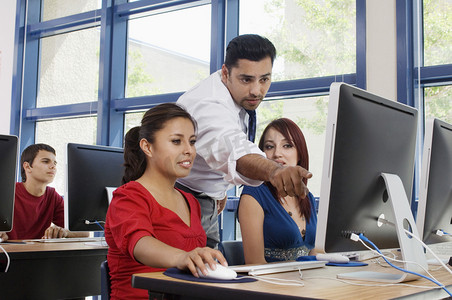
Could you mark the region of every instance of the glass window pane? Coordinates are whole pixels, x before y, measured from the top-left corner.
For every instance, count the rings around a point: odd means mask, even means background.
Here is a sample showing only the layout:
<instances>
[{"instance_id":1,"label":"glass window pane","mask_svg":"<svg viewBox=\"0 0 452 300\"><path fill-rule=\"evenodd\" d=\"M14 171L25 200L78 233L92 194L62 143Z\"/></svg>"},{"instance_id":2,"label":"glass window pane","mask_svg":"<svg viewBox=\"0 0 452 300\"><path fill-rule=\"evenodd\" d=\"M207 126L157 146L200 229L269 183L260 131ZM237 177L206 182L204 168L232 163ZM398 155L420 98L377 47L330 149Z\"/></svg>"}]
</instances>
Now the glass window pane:
<instances>
[{"instance_id":1,"label":"glass window pane","mask_svg":"<svg viewBox=\"0 0 452 300\"><path fill-rule=\"evenodd\" d=\"M258 143L264 129L272 120L283 117L289 118L299 125L304 135L308 146L310 161L310 171L314 174L313 178L309 180L308 186L313 195L318 197L320 193L320 185L323 162L323 154L327 114L328 96L319 96L321 97L300 98L294 99L276 100L264 101L259 107L257 111L258 124L256 138L256 143ZM139 112L127 113L125 116L125 132L136 126L139 126L144 112Z\"/></svg>"},{"instance_id":2,"label":"glass window pane","mask_svg":"<svg viewBox=\"0 0 452 300\"><path fill-rule=\"evenodd\" d=\"M58 105L97 101L99 69L99 51L100 37L98 28L93 28L44 38L41 41L39 85L37 107L44 107Z\"/></svg>"},{"instance_id":3,"label":"glass window pane","mask_svg":"<svg viewBox=\"0 0 452 300\"><path fill-rule=\"evenodd\" d=\"M126 113L124 119L125 120L124 125L124 134L126 134L131 128L142 125L141 124L141 121L145 111L140 111L138 112Z\"/></svg>"},{"instance_id":4,"label":"glass window pane","mask_svg":"<svg viewBox=\"0 0 452 300\"><path fill-rule=\"evenodd\" d=\"M426 118L436 117L448 123L452 124L452 85L447 86L443 86L424 88L425 114Z\"/></svg>"},{"instance_id":5,"label":"glass window pane","mask_svg":"<svg viewBox=\"0 0 452 300\"><path fill-rule=\"evenodd\" d=\"M356 73L356 7L355 0L315 0L311 1L281 0L249 0L240 2L240 34L253 33L262 35L270 39L274 44L277 50L277 59L274 65L273 81L308 78L340 74Z\"/></svg>"},{"instance_id":6,"label":"glass window pane","mask_svg":"<svg viewBox=\"0 0 452 300\"><path fill-rule=\"evenodd\" d=\"M210 53L210 15L211 5L203 5L196 7L178 10L131 20L128 24L127 82L126 97L132 97L164 93L185 91L209 75ZM176 19L178 25L171 26L167 24L175 24Z\"/></svg>"},{"instance_id":7,"label":"glass window pane","mask_svg":"<svg viewBox=\"0 0 452 300\"><path fill-rule=\"evenodd\" d=\"M313 178L308 181L308 187L315 197L320 197L320 184L322 175L323 157L325 137L325 132L327 116L328 96L291 99L282 100L266 101L261 104L257 110L258 116L258 124L256 142L257 144L264 129L272 120L283 117L290 119L299 125L305 137L308 146L310 170L313 174Z\"/></svg>"},{"instance_id":8,"label":"glass window pane","mask_svg":"<svg viewBox=\"0 0 452 300\"><path fill-rule=\"evenodd\" d=\"M452 63L452 33L451 29L452 19L452 1L448 0L423 0L424 26L424 65L427 66Z\"/></svg>"},{"instance_id":9,"label":"glass window pane","mask_svg":"<svg viewBox=\"0 0 452 300\"><path fill-rule=\"evenodd\" d=\"M59 0L42 0L42 10L43 12L42 17L42 21L45 21L53 19L67 16L80 13L89 11L101 8L101 0L83 0L71 1L70 4L68 2Z\"/></svg>"},{"instance_id":10,"label":"glass window pane","mask_svg":"<svg viewBox=\"0 0 452 300\"><path fill-rule=\"evenodd\" d=\"M65 119L46 121L40 121L36 123L36 143L43 143L48 144L56 150L57 166L57 174L53 183L49 185L54 187L61 196L65 193L66 175L66 147L67 143L77 143L94 145L96 142L97 117L93 116L94 117L89 117Z\"/></svg>"}]
</instances>

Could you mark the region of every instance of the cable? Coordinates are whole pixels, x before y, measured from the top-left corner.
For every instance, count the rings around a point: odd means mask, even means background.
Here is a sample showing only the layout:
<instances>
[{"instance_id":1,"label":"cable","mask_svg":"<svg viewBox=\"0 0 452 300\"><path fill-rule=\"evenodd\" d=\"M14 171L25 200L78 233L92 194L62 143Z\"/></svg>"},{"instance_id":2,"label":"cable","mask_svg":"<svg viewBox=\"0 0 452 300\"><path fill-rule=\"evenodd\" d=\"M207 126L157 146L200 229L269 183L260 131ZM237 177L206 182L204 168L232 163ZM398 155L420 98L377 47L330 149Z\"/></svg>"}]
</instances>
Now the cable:
<instances>
[{"instance_id":1,"label":"cable","mask_svg":"<svg viewBox=\"0 0 452 300\"><path fill-rule=\"evenodd\" d=\"M374 264L375 263L379 265L384 268L389 268L392 267L386 264L383 264L381 260L383 259L382 255L378 253L378 252L373 249L372 249L366 245L366 244L361 241L364 245L365 246L373 253L374 253L379 256L374 260ZM390 251L387 251L386 257L391 260L393 261L397 261L396 256L396 254ZM388 256L389 254L393 256L392 258ZM382 253L384 253L383 251Z\"/></svg>"},{"instance_id":2,"label":"cable","mask_svg":"<svg viewBox=\"0 0 452 300\"><path fill-rule=\"evenodd\" d=\"M418 266L432 278L437 281L435 277L426 269L422 265L417 262L411 261L404 261L393 258L386 256L380 252L380 253L366 245L363 240L359 239L359 240L366 248L375 253L379 255L379 258L383 258L387 263L386 259L388 259L395 262L404 263L408 263L415 264ZM380 263L377 258L377 262L380 266L385 267L392 267L392 265L388 263L389 265L390 266L385 266ZM402 268L401 271L405 272Z\"/></svg>"},{"instance_id":3,"label":"cable","mask_svg":"<svg viewBox=\"0 0 452 300\"><path fill-rule=\"evenodd\" d=\"M5 254L7 258L7 264L4 272L7 273L10 265L10 258L6 250L1 246L0 247L1 249Z\"/></svg>"},{"instance_id":4,"label":"cable","mask_svg":"<svg viewBox=\"0 0 452 300\"><path fill-rule=\"evenodd\" d=\"M266 276L265 278L261 277L258 275L252 275L250 276L244 276L237 279L239 279L245 277L253 278L258 280L277 285L290 286L299 286L304 287L304 283L297 280L286 279L270 277ZM301 269L298 269L299 274L301 279L302 277ZM282 282L277 282L280 281Z\"/></svg>"},{"instance_id":5,"label":"cable","mask_svg":"<svg viewBox=\"0 0 452 300\"><path fill-rule=\"evenodd\" d=\"M436 286L425 286L415 285L404 283L391 283L373 284L359 283L337 278L326 277L320 276L313 276L311 277L306 277L303 279L308 280L316 279L329 280L335 280L347 284L359 286L374 287L379 287L398 286L403 285L403 286L416 288L425 289L431 289L433 288L438 289L442 287Z\"/></svg>"},{"instance_id":6,"label":"cable","mask_svg":"<svg viewBox=\"0 0 452 300\"><path fill-rule=\"evenodd\" d=\"M405 232L409 235L414 238L428 251L433 255L436 260L440 262L440 263L448 272L452 274L452 270L445 265L444 263L423 241L415 235L410 232L409 231L405 229Z\"/></svg>"},{"instance_id":7,"label":"cable","mask_svg":"<svg viewBox=\"0 0 452 300\"><path fill-rule=\"evenodd\" d=\"M252 278L253 278L269 283L277 285L290 286L299 286L303 287L304 285L304 283L293 280L284 279L271 277L266 277L264 278L257 275L253 275L255 276L248 276ZM281 283L276 281L282 281ZM290 283L290 282L294 282L295 283Z\"/></svg>"},{"instance_id":8,"label":"cable","mask_svg":"<svg viewBox=\"0 0 452 300\"><path fill-rule=\"evenodd\" d=\"M443 235L450 236L451 236L451 234L444 231L440 229L439 229L437 230L436 230L435 234L439 236L445 236Z\"/></svg>"},{"instance_id":9,"label":"cable","mask_svg":"<svg viewBox=\"0 0 452 300\"><path fill-rule=\"evenodd\" d=\"M379 253L380 253L385 261L394 268L403 272L415 275L421 277L430 281L436 284L440 287L448 294L452 297L452 293L442 284L434 279L431 278L418 273L401 268L394 265L390 262L386 258L381 252L379 248L362 234L359 234L359 236L355 235L357 234L352 234L352 238L351 239L355 241L360 240L368 243ZM358 237L358 239L355 238Z\"/></svg>"},{"instance_id":10,"label":"cable","mask_svg":"<svg viewBox=\"0 0 452 300\"><path fill-rule=\"evenodd\" d=\"M85 220L85 224L90 225L96 224L97 225L103 230L101 231L104 231L104 227L100 224L103 223L101 224L105 224L105 221L101 221L95 220L93 221Z\"/></svg>"}]
</instances>

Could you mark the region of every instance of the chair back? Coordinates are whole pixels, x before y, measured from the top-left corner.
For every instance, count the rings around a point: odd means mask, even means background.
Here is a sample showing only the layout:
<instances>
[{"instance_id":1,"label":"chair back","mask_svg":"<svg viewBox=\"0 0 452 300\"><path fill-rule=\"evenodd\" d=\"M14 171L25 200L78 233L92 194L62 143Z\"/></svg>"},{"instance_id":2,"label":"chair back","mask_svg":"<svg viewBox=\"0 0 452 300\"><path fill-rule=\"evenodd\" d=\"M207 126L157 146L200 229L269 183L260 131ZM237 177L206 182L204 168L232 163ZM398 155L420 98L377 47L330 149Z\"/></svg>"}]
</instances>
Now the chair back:
<instances>
[{"instance_id":1,"label":"chair back","mask_svg":"<svg viewBox=\"0 0 452 300\"><path fill-rule=\"evenodd\" d=\"M230 266L235 265L241 265L245 264L244 254L242 241L232 240L230 241L224 241L220 242L219 246L219 250L220 250Z\"/></svg>"},{"instance_id":2,"label":"chair back","mask_svg":"<svg viewBox=\"0 0 452 300\"><path fill-rule=\"evenodd\" d=\"M107 260L106 260L101 263L101 299L104 300L110 300L111 284L109 272L109 269Z\"/></svg>"}]
</instances>

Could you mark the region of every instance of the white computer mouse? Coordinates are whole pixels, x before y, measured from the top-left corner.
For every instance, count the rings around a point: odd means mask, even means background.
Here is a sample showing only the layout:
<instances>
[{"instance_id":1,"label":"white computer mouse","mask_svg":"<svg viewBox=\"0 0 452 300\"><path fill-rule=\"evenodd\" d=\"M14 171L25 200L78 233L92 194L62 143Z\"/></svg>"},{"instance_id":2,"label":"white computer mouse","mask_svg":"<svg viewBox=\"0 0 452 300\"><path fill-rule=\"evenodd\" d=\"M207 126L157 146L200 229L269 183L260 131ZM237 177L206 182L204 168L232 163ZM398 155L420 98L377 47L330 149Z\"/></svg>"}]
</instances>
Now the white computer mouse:
<instances>
[{"instance_id":1,"label":"white computer mouse","mask_svg":"<svg viewBox=\"0 0 452 300\"><path fill-rule=\"evenodd\" d=\"M215 270L212 270L209 265L210 264L205 264L206 267L208 272L206 276L201 272L199 268L197 268L198 273L201 278L208 278L213 279L228 280L233 279L237 277L237 273L233 270L220 264L216 264L216 266Z\"/></svg>"},{"instance_id":2,"label":"white computer mouse","mask_svg":"<svg viewBox=\"0 0 452 300\"><path fill-rule=\"evenodd\" d=\"M320 261L326 261L332 263L347 263L350 261L349 258L343 255L337 253L333 253L325 254L320 253L316 255L316 259Z\"/></svg>"}]
</instances>

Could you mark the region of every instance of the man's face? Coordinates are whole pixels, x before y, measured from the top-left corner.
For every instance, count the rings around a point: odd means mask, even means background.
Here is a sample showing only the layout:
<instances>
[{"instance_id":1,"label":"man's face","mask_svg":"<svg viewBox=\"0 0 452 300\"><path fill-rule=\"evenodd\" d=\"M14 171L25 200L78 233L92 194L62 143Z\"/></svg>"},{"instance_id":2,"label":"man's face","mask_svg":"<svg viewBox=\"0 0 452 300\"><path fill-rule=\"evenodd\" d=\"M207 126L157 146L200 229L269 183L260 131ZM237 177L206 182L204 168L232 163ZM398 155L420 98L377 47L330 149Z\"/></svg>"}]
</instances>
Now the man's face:
<instances>
[{"instance_id":1,"label":"man's face","mask_svg":"<svg viewBox=\"0 0 452 300\"><path fill-rule=\"evenodd\" d=\"M267 57L259 61L252 61L244 59L239 59L236 67L232 67L229 71L225 65L222 66L222 81L228 89L234 101L243 108L249 110L255 110L259 105L265 96L271 84L272 63L270 57Z\"/></svg>"}]
</instances>

